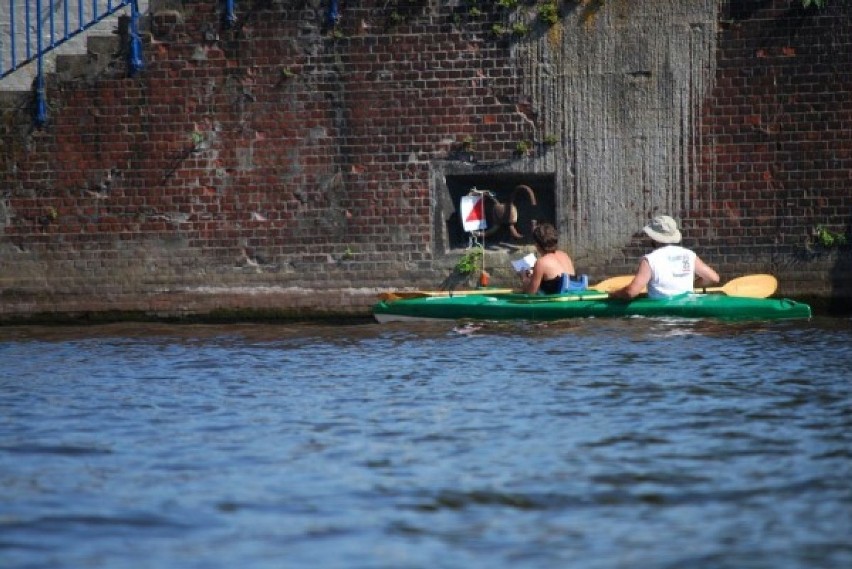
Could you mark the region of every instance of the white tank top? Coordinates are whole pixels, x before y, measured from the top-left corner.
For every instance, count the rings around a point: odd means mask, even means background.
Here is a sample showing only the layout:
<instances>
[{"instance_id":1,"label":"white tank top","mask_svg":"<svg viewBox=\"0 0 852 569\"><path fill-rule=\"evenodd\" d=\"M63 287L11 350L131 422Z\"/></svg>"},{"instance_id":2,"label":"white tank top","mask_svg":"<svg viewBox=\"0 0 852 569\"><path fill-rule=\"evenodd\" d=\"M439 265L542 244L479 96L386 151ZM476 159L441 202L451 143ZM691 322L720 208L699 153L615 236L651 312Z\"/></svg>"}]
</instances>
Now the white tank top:
<instances>
[{"instance_id":1,"label":"white tank top","mask_svg":"<svg viewBox=\"0 0 852 569\"><path fill-rule=\"evenodd\" d=\"M692 291L694 284L694 275L696 254L691 250L675 245L669 245L659 248L645 256L650 266L652 275L648 285L648 297L653 298L665 298Z\"/></svg>"}]
</instances>

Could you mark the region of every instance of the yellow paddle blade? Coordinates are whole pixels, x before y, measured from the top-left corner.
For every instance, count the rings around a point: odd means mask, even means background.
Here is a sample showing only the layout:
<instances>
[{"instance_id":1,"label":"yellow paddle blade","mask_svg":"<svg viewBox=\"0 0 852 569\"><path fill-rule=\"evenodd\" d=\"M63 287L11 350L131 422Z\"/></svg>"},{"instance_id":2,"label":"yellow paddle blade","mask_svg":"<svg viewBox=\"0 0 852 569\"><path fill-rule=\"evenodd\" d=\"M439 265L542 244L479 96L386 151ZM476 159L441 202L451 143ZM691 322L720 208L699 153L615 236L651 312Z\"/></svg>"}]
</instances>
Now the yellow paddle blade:
<instances>
[{"instance_id":1,"label":"yellow paddle blade","mask_svg":"<svg viewBox=\"0 0 852 569\"><path fill-rule=\"evenodd\" d=\"M777 290L778 282L776 278L772 275L766 274L753 274L733 279L721 287L715 287L703 289L698 289L707 292L721 292L729 296L760 298L766 298L772 295Z\"/></svg>"},{"instance_id":2,"label":"yellow paddle blade","mask_svg":"<svg viewBox=\"0 0 852 569\"><path fill-rule=\"evenodd\" d=\"M620 289L630 284L635 276L632 275L622 275L620 276L612 277L598 283L589 287L590 290L594 290L602 292L612 292Z\"/></svg>"}]
</instances>

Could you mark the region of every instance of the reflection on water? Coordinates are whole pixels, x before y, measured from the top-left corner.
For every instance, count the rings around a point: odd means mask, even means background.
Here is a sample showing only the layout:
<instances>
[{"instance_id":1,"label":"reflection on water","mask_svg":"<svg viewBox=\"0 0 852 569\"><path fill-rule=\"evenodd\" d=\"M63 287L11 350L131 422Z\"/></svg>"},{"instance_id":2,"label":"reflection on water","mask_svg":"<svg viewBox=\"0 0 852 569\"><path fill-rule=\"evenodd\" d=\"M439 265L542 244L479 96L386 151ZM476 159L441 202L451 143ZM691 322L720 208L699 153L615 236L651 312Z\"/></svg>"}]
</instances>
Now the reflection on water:
<instances>
[{"instance_id":1,"label":"reflection on water","mask_svg":"<svg viewBox=\"0 0 852 569\"><path fill-rule=\"evenodd\" d=\"M852 566L852 400L848 378L852 363L852 320L819 318L809 322L755 323L633 319L587 320L550 323L485 323L189 326L130 324L73 328L0 327L0 567L117 567L352 567L827 568Z\"/></svg>"}]
</instances>

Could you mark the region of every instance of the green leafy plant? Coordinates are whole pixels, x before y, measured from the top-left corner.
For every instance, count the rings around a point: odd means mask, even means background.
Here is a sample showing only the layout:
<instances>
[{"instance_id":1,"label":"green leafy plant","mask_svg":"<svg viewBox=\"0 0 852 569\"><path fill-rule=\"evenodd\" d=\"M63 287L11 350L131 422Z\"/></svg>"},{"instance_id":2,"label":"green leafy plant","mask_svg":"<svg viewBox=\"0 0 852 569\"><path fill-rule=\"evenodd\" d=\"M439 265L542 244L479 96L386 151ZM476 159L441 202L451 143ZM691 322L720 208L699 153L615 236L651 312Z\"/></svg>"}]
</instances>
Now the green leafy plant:
<instances>
[{"instance_id":1,"label":"green leafy plant","mask_svg":"<svg viewBox=\"0 0 852 569\"><path fill-rule=\"evenodd\" d=\"M544 137L543 143L546 145L551 146L556 145L559 141L557 137L557 136L551 134Z\"/></svg>"},{"instance_id":2,"label":"green leafy plant","mask_svg":"<svg viewBox=\"0 0 852 569\"><path fill-rule=\"evenodd\" d=\"M542 21L550 25L556 24L559 20L559 13L557 5L555 1L550 1L540 6L538 11L539 17Z\"/></svg>"},{"instance_id":3,"label":"green leafy plant","mask_svg":"<svg viewBox=\"0 0 852 569\"><path fill-rule=\"evenodd\" d=\"M818 244L826 248L839 247L847 244L847 239L845 235L841 233L832 231L827 228L823 225L819 225L815 227L814 232L815 237Z\"/></svg>"},{"instance_id":4,"label":"green leafy plant","mask_svg":"<svg viewBox=\"0 0 852 569\"><path fill-rule=\"evenodd\" d=\"M497 0L497 5L502 8L509 9L513 9L518 6L519 0Z\"/></svg>"},{"instance_id":5,"label":"green leafy plant","mask_svg":"<svg viewBox=\"0 0 852 569\"><path fill-rule=\"evenodd\" d=\"M802 0L802 5L806 8L813 6L820 8L824 8L825 6L826 0Z\"/></svg>"},{"instance_id":6,"label":"green leafy plant","mask_svg":"<svg viewBox=\"0 0 852 569\"><path fill-rule=\"evenodd\" d=\"M516 148L516 152L521 155L528 155L531 151L533 146L531 142L526 140L522 140L517 143Z\"/></svg>"},{"instance_id":7,"label":"green leafy plant","mask_svg":"<svg viewBox=\"0 0 852 569\"><path fill-rule=\"evenodd\" d=\"M513 34L519 37L524 37L530 33L530 28L526 23L522 22L516 22L512 27Z\"/></svg>"},{"instance_id":8,"label":"green leafy plant","mask_svg":"<svg viewBox=\"0 0 852 569\"><path fill-rule=\"evenodd\" d=\"M188 154L201 152L205 147L205 134L196 127L196 130L192 131L189 136L191 144L190 148L186 150Z\"/></svg>"},{"instance_id":9,"label":"green leafy plant","mask_svg":"<svg viewBox=\"0 0 852 569\"><path fill-rule=\"evenodd\" d=\"M464 275L468 275L477 270L481 263L482 255L482 250L479 248L473 248L466 252L458 261L455 266L455 271L460 274Z\"/></svg>"}]
</instances>

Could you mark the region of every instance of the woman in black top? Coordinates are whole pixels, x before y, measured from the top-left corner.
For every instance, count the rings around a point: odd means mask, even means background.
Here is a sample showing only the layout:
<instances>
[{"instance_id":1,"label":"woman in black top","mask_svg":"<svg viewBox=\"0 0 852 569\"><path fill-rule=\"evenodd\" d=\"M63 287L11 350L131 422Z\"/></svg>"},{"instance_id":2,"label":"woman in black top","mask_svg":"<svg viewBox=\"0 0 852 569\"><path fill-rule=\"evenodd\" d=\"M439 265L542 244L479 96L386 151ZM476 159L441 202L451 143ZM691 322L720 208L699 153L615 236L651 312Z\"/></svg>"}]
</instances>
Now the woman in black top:
<instances>
[{"instance_id":1,"label":"woman in black top","mask_svg":"<svg viewBox=\"0 0 852 569\"><path fill-rule=\"evenodd\" d=\"M554 226L549 223L543 223L536 226L533 236L539 256L533 269L521 275L524 293L534 294L540 291L546 294L555 294L562 291L563 275L570 277L574 275L574 267L571 258L565 253L557 249L558 243L558 234Z\"/></svg>"}]
</instances>

